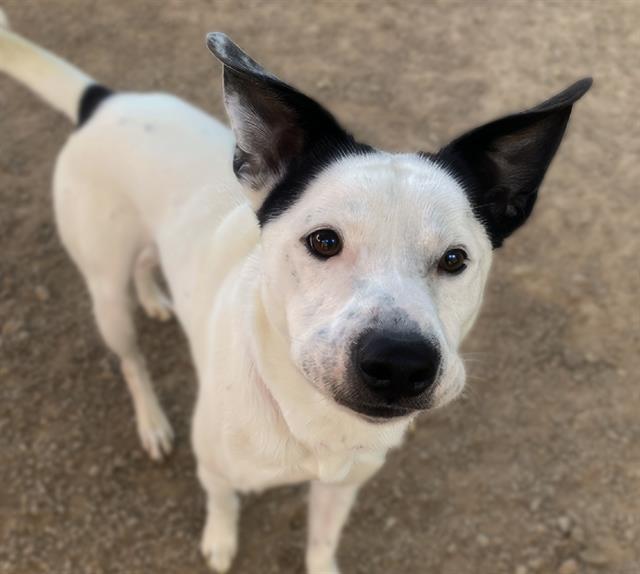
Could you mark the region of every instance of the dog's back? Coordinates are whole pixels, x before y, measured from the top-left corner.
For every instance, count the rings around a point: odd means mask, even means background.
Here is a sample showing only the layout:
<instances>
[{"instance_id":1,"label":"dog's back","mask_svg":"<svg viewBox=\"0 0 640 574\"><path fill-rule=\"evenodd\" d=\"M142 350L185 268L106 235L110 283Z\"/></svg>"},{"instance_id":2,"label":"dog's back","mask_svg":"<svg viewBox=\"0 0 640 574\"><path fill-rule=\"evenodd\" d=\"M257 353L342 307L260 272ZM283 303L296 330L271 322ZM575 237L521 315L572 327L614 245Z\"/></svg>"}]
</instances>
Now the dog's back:
<instances>
[{"instance_id":1,"label":"dog's back","mask_svg":"<svg viewBox=\"0 0 640 574\"><path fill-rule=\"evenodd\" d=\"M161 243L162 264L182 269L167 275L185 281L190 274L185 268L201 233L204 242L234 206L246 202L231 168L234 141L231 131L217 120L169 93L115 93L72 65L10 30L5 16L0 12L0 70L17 79L77 125L59 155L55 170L53 188L57 224L63 243L80 269L112 268L116 263L129 273L138 254L150 243ZM174 290L180 294L192 286L176 285Z\"/></svg>"},{"instance_id":2,"label":"dog's back","mask_svg":"<svg viewBox=\"0 0 640 574\"><path fill-rule=\"evenodd\" d=\"M174 96L158 93L115 93L68 63L10 30L5 18L0 15L0 70L20 81L77 125L57 158L53 186L56 221L61 240L87 282L98 326L108 347L120 357L124 376L133 395L141 441L154 459L169 451L172 432L152 389L144 361L138 349L131 316L129 291L132 283L143 308L153 318L167 319L174 310L192 340L193 331L203 328L201 309L206 307L227 268L228 252L233 252L235 243L244 243L239 252L251 247L258 226L231 168L234 140L230 130L212 117ZM240 211L224 244L223 263L214 248L216 229L229 212L240 205ZM165 272L174 301L170 302L155 282L152 269L160 263Z\"/></svg>"}]
</instances>

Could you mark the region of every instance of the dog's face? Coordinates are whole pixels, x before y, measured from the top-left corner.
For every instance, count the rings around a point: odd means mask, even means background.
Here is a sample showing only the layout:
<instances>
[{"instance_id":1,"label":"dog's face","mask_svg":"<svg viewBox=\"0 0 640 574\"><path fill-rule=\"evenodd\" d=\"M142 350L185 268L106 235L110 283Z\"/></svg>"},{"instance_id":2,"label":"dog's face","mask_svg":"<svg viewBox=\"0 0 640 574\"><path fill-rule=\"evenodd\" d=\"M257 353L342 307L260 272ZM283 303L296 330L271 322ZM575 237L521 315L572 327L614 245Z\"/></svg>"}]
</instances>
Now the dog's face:
<instances>
[{"instance_id":1,"label":"dog's face","mask_svg":"<svg viewBox=\"0 0 640 574\"><path fill-rule=\"evenodd\" d=\"M464 370L457 348L478 310L491 258L492 246L458 183L431 160L413 155L395 155L376 152L343 158L322 171L305 189L303 198L264 226L262 244L265 300L291 342L291 357L310 382L343 405L370 417L400 416L432 406L442 405L458 394L464 384Z\"/></svg>"},{"instance_id":2,"label":"dog's face","mask_svg":"<svg viewBox=\"0 0 640 574\"><path fill-rule=\"evenodd\" d=\"M290 342L291 359L312 385L336 402L371 419L387 419L446 404L462 391L466 373L457 349L478 314L494 248L526 220L532 210L539 185L563 135L573 103L589 88L590 80L580 82L532 110L498 120L462 136L436 154L389 154L356 142L323 107L265 71L221 33L209 36L209 46L225 65L225 101L237 142L233 171L247 188L262 228L262 293L270 320Z\"/></svg>"}]
</instances>

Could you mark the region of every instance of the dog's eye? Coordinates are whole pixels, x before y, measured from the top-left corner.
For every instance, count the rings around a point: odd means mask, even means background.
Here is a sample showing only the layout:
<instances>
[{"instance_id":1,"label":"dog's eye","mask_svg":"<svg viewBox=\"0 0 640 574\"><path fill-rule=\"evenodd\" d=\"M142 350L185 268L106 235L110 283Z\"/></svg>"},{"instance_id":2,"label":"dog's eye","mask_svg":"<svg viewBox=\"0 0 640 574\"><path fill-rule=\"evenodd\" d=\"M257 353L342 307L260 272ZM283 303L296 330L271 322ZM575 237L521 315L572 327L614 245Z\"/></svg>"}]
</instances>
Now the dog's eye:
<instances>
[{"instance_id":1,"label":"dog's eye","mask_svg":"<svg viewBox=\"0 0 640 574\"><path fill-rule=\"evenodd\" d=\"M468 258L467 254L463 249L455 248L447 251L440 260L438 265L438 269L443 272L450 274L460 274L466 267L466 262Z\"/></svg>"},{"instance_id":2,"label":"dog's eye","mask_svg":"<svg viewBox=\"0 0 640 574\"><path fill-rule=\"evenodd\" d=\"M338 234L334 231L330 229L323 229L312 232L307 238L307 246L312 254L323 259L329 258L339 254L342 248L342 243Z\"/></svg>"}]
</instances>

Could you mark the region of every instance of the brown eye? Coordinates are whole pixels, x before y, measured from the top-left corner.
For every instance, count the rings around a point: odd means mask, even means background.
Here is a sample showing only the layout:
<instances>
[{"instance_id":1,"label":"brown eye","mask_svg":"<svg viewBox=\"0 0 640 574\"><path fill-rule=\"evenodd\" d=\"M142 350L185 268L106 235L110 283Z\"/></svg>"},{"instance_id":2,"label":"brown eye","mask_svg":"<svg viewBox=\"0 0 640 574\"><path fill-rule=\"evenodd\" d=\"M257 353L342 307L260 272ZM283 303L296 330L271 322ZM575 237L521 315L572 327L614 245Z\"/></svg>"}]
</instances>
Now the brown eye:
<instances>
[{"instance_id":1,"label":"brown eye","mask_svg":"<svg viewBox=\"0 0 640 574\"><path fill-rule=\"evenodd\" d=\"M439 270L450 274L457 274L462 272L466 267L466 261L468 257L465 251L459 248L455 248L447 251L442 257L439 262L438 267Z\"/></svg>"},{"instance_id":2,"label":"brown eye","mask_svg":"<svg viewBox=\"0 0 640 574\"><path fill-rule=\"evenodd\" d=\"M338 234L334 231L330 229L322 229L312 232L307 238L307 244L310 251L313 255L325 259L332 257L340 253L342 246L341 240Z\"/></svg>"}]
</instances>

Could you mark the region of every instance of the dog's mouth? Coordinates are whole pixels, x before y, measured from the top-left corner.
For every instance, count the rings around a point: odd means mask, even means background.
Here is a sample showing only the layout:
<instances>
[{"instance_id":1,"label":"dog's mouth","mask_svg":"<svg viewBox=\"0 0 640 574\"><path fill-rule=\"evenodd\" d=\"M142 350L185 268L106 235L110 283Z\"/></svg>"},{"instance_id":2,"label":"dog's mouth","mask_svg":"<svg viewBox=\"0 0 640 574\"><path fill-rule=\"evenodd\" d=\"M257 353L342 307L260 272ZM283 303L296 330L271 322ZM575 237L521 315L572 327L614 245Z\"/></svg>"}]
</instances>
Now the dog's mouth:
<instances>
[{"instance_id":1,"label":"dog's mouth","mask_svg":"<svg viewBox=\"0 0 640 574\"><path fill-rule=\"evenodd\" d=\"M418 411L424 409L418 408L414 408L397 405L377 405L365 403L338 401L340 405L356 413L366 419L372 422L384 422L389 420L412 416Z\"/></svg>"}]
</instances>

